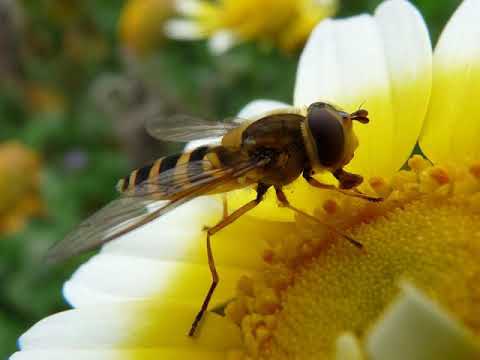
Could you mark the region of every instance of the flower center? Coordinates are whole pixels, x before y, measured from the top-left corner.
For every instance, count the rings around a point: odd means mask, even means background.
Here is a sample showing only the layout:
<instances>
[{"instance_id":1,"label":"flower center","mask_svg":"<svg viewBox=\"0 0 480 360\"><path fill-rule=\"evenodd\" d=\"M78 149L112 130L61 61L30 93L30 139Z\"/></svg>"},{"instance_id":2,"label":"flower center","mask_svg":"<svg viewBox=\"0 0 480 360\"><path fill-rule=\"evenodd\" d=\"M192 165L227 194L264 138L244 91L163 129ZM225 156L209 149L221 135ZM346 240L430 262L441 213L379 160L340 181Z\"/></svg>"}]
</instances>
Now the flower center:
<instances>
[{"instance_id":1,"label":"flower center","mask_svg":"<svg viewBox=\"0 0 480 360\"><path fill-rule=\"evenodd\" d=\"M409 162L411 170L398 172L389 183L379 178L370 180L370 185L376 193L386 198L382 203L374 204L348 198L333 197L327 200L316 215L350 234L364 245L363 251L354 247L304 219L297 219L298 232L278 241L264 254L265 268L255 279L244 278L238 283L239 296L227 309L227 315L242 327L246 351L250 357L266 359L308 359L331 358L335 350L335 343L338 336L347 331L356 334L360 339L398 293L400 280L408 280L468 327L476 334L480 334L480 318L478 310L480 303L480 261L480 164L462 168L433 167L416 155Z\"/></svg>"}]
</instances>

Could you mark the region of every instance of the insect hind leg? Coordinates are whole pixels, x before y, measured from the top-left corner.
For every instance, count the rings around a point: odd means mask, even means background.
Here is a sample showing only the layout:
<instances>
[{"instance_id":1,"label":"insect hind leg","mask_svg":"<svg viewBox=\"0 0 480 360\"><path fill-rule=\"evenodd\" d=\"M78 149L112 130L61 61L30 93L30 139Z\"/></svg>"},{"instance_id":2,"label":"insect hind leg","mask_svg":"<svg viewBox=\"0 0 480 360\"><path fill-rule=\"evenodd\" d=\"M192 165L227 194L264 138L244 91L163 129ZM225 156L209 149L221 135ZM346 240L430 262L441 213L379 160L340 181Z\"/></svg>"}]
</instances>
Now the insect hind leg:
<instances>
[{"instance_id":1,"label":"insect hind leg","mask_svg":"<svg viewBox=\"0 0 480 360\"><path fill-rule=\"evenodd\" d=\"M213 227L207 228L207 250L208 262L212 278L212 282L205 297L201 307L194 320L188 334L190 337L194 336L195 332L207 309L216 287L218 285L219 279L218 273L216 269L214 258L211 246L211 236L235 221L244 214L258 205L263 199L265 194L269 187L270 186L260 183L257 188L257 195L255 199L247 203L229 215L225 217Z\"/></svg>"}]
</instances>

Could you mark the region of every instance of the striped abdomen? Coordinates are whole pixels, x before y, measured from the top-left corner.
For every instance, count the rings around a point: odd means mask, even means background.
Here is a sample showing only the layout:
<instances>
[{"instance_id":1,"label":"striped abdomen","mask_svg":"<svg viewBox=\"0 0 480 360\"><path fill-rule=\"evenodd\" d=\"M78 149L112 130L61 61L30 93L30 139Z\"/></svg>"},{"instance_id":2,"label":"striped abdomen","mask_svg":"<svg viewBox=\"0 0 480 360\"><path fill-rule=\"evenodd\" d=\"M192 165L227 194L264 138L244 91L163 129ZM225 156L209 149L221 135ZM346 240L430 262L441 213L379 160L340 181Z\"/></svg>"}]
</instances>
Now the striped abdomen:
<instances>
[{"instance_id":1,"label":"striped abdomen","mask_svg":"<svg viewBox=\"0 0 480 360\"><path fill-rule=\"evenodd\" d=\"M200 174L214 168L222 167L226 158L224 154L224 148L220 146L201 146L192 151L171 155L161 158L150 164L138 169L132 171L130 175L118 181L117 188L120 192L134 192L136 187L147 180L151 183L156 185L151 185L157 194L161 196L163 194L167 198L173 187L181 186L186 187L190 185L197 180ZM161 174L165 174L169 170L169 176L162 179Z\"/></svg>"}]
</instances>

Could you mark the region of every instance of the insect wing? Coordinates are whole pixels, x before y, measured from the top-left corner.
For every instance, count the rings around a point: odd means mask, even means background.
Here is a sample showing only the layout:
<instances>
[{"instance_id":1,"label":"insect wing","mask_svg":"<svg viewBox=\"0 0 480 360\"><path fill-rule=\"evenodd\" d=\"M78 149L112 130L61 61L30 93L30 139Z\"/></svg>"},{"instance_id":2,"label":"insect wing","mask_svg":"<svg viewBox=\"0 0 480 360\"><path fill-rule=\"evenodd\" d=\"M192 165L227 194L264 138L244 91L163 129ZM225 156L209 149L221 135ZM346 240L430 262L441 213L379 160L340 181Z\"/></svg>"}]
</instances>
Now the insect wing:
<instances>
[{"instance_id":1,"label":"insect wing","mask_svg":"<svg viewBox=\"0 0 480 360\"><path fill-rule=\"evenodd\" d=\"M183 190L187 190L192 187L200 185L213 176L223 173L224 169L220 168L214 169L209 160L199 160L178 165L171 169L162 172L156 176L150 177L133 188L128 190L124 193L126 196L141 197L151 195L158 199L163 199L168 200L175 194Z\"/></svg>"},{"instance_id":2,"label":"insect wing","mask_svg":"<svg viewBox=\"0 0 480 360\"><path fill-rule=\"evenodd\" d=\"M108 204L81 223L61 241L55 244L49 251L47 255L47 261L52 262L57 262L62 261L74 255L78 254L91 250L105 242L108 237L142 220L166 202L145 198L145 199L126 197L121 197Z\"/></svg>"},{"instance_id":3,"label":"insect wing","mask_svg":"<svg viewBox=\"0 0 480 360\"><path fill-rule=\"evenodd\" d=\"M187 195L189 190L202 184L202 180L211 177L215 171L204 171L212 164L204 159L190 163L184 164L160 173L157 177L144 181L131 190L124 193L117 199L108 204L83 222L63 240L53 246L47 255L47 260L54 262L62 261L76 254L91 250L122 234L132 230L148 219L150 215L164 207L163 213L173 209L172 197L182 191L186 194L183 198L190 199ZM185 180L188 173L190 177L190 181ZM177 201L176 206L181 204ZM170 203L165 201L169 199Z\"/></svg>"},{"instance_id":4,"label":"insect wing","mask_svg":"<svg viewBox=\"0 0 480 360\"><path fill-rule=\"evenodd\" d=\"M186 142L200 139L220 137L222 136L230 130L238 126L240 124L233 122L213 122L185 115L175 115L171 117L151 116L145 122L145 127L148 133L153 137L159 140L167 141Z\"/></svg>"},{"instance_id":5,"label":"insect wing","mask_svg":"<svg viewBox=\"0 0 480 360\"><path fill-rule=\"evenodd\" d=\"M53 246L47 255L47 261L58 262L80 253L91 250L133 230L142 226L194 198L207 193L223 183L241 176L254 169L266 165L270 159L251 159L240 162L234 166L206 171L202 177L199 170L194 178L181 186L177 183L172 169L171 173L158 178L157 181L162 184L162 188L156 191L154 190L155 183L151 182L148 186L142 183L138 185L138 190L127 193L105 206L83 222L63 240ZM168 188L169 201L163 201L165 191L163 187Z\"/></svg>"}]
</instances>

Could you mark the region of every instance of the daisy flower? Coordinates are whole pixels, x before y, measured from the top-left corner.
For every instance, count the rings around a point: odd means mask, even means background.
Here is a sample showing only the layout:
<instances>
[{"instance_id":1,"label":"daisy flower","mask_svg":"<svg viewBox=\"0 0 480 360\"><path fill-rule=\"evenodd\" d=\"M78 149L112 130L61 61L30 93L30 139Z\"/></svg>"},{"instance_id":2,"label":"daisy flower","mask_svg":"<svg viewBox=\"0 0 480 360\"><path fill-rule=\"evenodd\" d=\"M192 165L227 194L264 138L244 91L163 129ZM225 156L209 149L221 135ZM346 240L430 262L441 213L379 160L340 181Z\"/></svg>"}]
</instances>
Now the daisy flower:
<instances>
[{"instance_id":1,"label":"daisy flower","mask_svg":"<svg viewBox=\"0 0 480 360\"><path fill-rule=\"evenodd\" d=\"M244 1L224 0L216 2L205 0L176 0L176 9L184 18L171 20L166 23L165 30L168 37L180 40L195 40L207 38L212 52L221 54L240 42L255 41L265 44L277 46L284 51L290 52L302 46L316 24L321 20L334 14L337 7L337 0L248 0Z\"/></svg>"},{"instance_id":2,"label":"daisy flower","mask_svg":"<svg viewBox=\"0 0 480 360\"><path fill-rule=\"evenodd\" d=\"M338 194L307 187L300 179L286 191L294 204L351 235L365 246L363 252L303 217L293 216L287 209L277 208L272 198L219 233L212 240L221 281L210 310L194 339L185 336L209 285L210 275L206 262L204 225L214 224L222 215L221 201L212 196L197 199L154 222L111 243L78 270L64 286L64 295L75 309L43 319L20 338L21 351L12 356L13 360L48 359L224 359L470 359L479 357L480 313L480 261L480 146L477 140L480 123L474 119L480 108L477 98L480 93L480 1L465 0L452 16L432 54L428 31L419 12L405 0L389 0L381 4L373 14L322 22L313 32L300 59L293 103L299 107L320 100L337 103L350 112L362 105L370 111L371 124L356 129L361 144L349 169L367 177L362 190L386 199L380 203L367 203ZM290 105L259 99L242 110L241 118ZM229 203L247 202L248 190L231 193ZM427 159L418 155L410 157L417 140Z\"/></svg>"}]
</instances>

